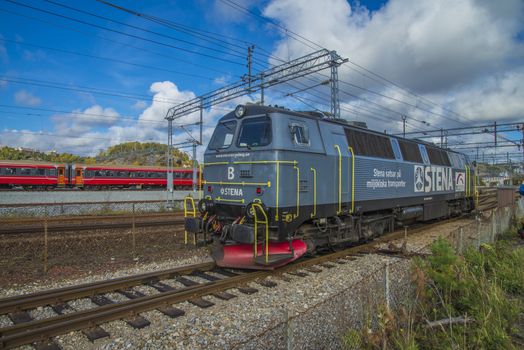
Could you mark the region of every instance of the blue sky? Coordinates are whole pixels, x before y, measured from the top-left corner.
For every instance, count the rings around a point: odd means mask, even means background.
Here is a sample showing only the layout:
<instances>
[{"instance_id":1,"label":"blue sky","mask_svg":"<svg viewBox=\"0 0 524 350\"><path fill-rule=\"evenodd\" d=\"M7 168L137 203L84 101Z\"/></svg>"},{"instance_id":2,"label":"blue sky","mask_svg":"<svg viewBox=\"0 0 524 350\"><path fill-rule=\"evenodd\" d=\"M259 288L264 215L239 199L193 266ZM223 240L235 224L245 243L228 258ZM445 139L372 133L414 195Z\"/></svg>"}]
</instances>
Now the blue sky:
<instances>
[{"instance_id":1,"label":"blue sky","mask_svg":"<svg viewBox=\"0 0 524 350\"><path fill-rule=\"evenodd\" d=\"M349 58L352 63L340 69L342 113L345 118L365 121L373 128L397 133L402 127L400 114L408 115L408 131L447 127L459 127L493 122L506 123L523 122L524 93L521 82L524 77L523 4L518 0L507 0L495 6L491 1L478 0L421 2L416 0L356 1L255 0L135 1L111 0L113 4L154 17L148 20L93 0L67 2L63 0L38 1L20 0L1 0L0 5L0 144L90 154L110 145L131 140L165 142L166 134L163 118L168 107L238 80L246 71L247 45L255 45L255 71L266 69L272 62L268 57L295 58L313 51L280 29L285 28ZM284 98L283 94L314 83L304 80L267 91L269 103L284 104L292 108L330 110L324 86L292 98ZM206 111L204 141L208 140L217 118L238 103L258 100L258 95L242 98ZM517 131L503 134L504 138L519 141L522 135ZM488 135L471 136L470 142L486 142ZM177 128L176 141L186 141L185 132ZM371 75L358 67L364 67L381 76ZM188 116L183 122L194 122L194 116ZM387 78L393 85L380 78ZM465 140L449 140L458 143Z\"/></svg>"}]
</instances>

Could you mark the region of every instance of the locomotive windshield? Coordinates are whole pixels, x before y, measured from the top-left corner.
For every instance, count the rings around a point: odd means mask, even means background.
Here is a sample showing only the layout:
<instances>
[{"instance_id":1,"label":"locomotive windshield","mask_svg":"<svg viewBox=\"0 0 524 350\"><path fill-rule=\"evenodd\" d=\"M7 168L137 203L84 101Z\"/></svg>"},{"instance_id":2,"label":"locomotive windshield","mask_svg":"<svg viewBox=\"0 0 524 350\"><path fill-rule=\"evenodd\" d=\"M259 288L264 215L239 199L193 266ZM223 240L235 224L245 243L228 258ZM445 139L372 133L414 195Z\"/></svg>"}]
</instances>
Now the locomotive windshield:
<instances>
[{"instance_id":1,"label":"locomotive windshield","mask_svg":"<svg viewBox=\"0 0 524 350\"><path fill-rule=\"evenodd\" d=\"M267 117L259 117L243 120L241 128L239 134L237 145L239 147L245 147L249 148L252 147L265 146L271 143L271 120Z\"/></svg>"},{"instance_id":2,"label":"locomotive windshield","mask_svg":"<svg viewBox=\"0 0 524 350\"><path fill-rule=\"evenodd\" d=\"M227 148L231 145L235 131L237 122L234 120L230 120L232 121L227 121L219 123L216 128L209 144L209 149L223 149Z\"/></svg>"}]
</instances>

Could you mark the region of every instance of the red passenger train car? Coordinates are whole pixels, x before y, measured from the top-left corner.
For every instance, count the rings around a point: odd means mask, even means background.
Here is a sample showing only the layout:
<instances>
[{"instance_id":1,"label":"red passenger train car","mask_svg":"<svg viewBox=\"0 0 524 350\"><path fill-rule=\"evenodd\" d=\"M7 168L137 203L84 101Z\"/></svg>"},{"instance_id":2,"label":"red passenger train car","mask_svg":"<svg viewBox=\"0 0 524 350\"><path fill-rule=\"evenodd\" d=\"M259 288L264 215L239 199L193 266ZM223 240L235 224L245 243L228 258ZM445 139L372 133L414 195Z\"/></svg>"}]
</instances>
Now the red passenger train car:
<instances>
[{"instance_id":1,"label":"red passenger train car","mask_svg":"<svg viewBox=\"0 0 524 350\"><path fill-rule=\"evenodd\" d=\"M118 189L129 188L144 189L165 188L167 184L167 168L157 167L130 166L96 165L49 163L24 161L0 161L0 188L50 189L57 188L108 189ZM175 168L173 175L174 190L191 189L193 182L193 170L186 168ZM200 178L197 173L197 184Z\"/></svg>"}]
</instances>

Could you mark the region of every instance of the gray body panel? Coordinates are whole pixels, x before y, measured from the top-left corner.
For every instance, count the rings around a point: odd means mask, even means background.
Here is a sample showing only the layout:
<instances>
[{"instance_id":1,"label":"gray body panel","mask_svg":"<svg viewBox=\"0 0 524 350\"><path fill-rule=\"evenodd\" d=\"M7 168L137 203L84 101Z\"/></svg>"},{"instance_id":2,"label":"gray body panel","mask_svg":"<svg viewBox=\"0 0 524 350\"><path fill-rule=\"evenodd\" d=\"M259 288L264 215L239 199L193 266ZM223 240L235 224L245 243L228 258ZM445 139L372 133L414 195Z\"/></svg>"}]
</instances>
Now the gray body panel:
<instances>
[{"instance_id":1,"label":"gray body panel","mask_svg":"<svg viewBox=\"0 0 524 350\"><path fill-rule=\"evenodd\" d=\"M354 211L367 212L412 205L446 201L465 197L466 185L466 170L461 163L452 158L452 167L406 162L401 159L400 152L395 152L396 160L361 156L352 157L344 129L353 129L378 134L372 131L361 129L338 122L307 116L301 116L279 110L269 110L266 115L271 117L272 141L268 146L247 148L238 146L235 142L228 148L219 151L207 149L204 158L204 180L208 183L204 187L204 195L210 197L221 205L244 207L257 198L270 209L270 222L280 227L284 215L291 214L293 221L303 222L309 218L339 215L339 193L343 213ZM309 133L310 145L297 145L290 132L290 126L298 123L305 126ZM473 169L470 171L468 188L472 188ZM238 119L235 140L239 130L239 126L243 119ZM288 222L284 224L289 228L297 227ZM259 196L256 192L257 186L263 191ZM236 119L229 114L222 119ZM380 133L394 140L398 138ZM212 192L207 191L208 186L212 187Z\"/></svg>"}]
</instances>

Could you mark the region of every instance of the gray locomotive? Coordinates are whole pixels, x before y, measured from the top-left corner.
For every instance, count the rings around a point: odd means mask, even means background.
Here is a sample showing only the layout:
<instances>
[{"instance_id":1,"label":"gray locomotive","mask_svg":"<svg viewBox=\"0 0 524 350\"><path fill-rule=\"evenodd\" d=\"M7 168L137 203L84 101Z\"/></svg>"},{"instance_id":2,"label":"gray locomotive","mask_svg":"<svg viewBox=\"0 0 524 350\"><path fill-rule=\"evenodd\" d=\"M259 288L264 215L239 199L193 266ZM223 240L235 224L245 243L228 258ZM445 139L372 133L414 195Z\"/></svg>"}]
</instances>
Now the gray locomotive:
<instances>
[{"instance_id":1,"label":"gray locomotive","mask_svg":"<svg viewBox=\"0 0 524 350\"><path fill-rule=\"evenodd\" d=\"M321 112L296 112L281 108L253 105L240 105L220 119L204 155L204 198L197 204L202 216L198 218L186 218L186 230L196 234L204 231L215 236L216 243L213 256L219 266L260 269L273 268L290 262L305 254L322 249L330 249L371 239L393 229L396 225L447 217L470 211L474 208L474 166L465 155L436 147L430 144L368 130L363 124L325 117Z\"/></svg>"}]
</instances>

